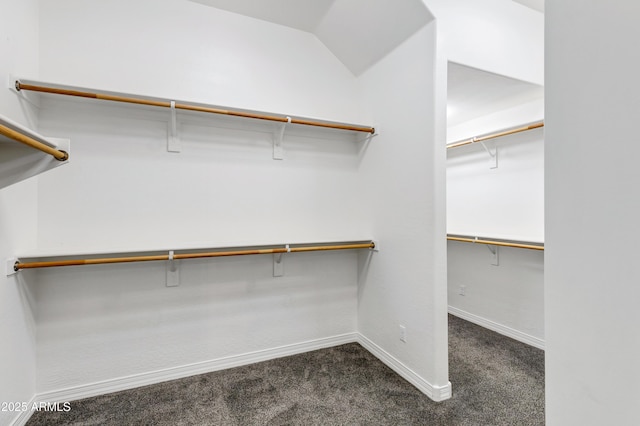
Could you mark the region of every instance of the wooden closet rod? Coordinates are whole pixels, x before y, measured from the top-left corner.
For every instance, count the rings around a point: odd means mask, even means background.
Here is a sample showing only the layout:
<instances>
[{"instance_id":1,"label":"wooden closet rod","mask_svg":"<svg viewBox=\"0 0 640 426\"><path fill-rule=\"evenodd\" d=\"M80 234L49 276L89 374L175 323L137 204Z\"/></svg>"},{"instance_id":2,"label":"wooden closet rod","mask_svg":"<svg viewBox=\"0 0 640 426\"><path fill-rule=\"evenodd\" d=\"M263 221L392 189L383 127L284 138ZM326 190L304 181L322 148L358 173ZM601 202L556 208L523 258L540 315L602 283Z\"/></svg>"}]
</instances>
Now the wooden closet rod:
<instances>
[{"instance_id":1,"label":"wooden closet rod","mask_svg":"<svg viewBox=\"0 0 640 426\"><path fill-rule=\"evenodd\" d=\"M454 241L473 243L487 244L491 245L511 247L544 251L544 245L539 245L519 243L508 242L492 240L473 238L455 237L451 236L447 236L447 240Z\"/></svg>"},{"instance_id":2,"label":"wooden closet rod","mask_svg":"<svg viewBox=\"0 0 640 426\"><path fill-rule=\"evenodd\" d=\"M58 150L49 146L30 137L3 125L0 125L0 134L1 134L9 138L22 143L53 156L55 158L60 161L66 161L69 157L68 153L62 150Z\"/></svg>"},{"instance_id":3,"label":"wooden closet rod","mask_svg":"<svg viewBox=\"0 0 640 426\"><path fill-rule=\"evenodd\" d=\"M23 90L55 94L111 101L136 104L159 107L171 108L171 101L153 100L105 94L80 91L37 85L23 84L19 81L15 81L15 87L18 91ZM262 114L233 110L214 108L175 102L175 108L178 109L240 117L281 122L285 123L289 122L289 117ZM370 133L375 133L375 128L362 126L324 122L290 117L291 123L295 124L354 131Z\"/></svg>"},{"instance_id":4,"label":"wooden closet rod","mask_svg":"<svg viewBox=\"0 0 640 426\"><path fill-rule=\"evenodd\" d=\"M534 129L544 127L544 123L545 122L541 121L525 126L502 131L495 133L463 140L453 143L447 145L447 149L466 145L491 139L509 135Z\"/></svg>"},{"instance_id":5,"label":"wooden closet rod","mask_svg":"<svg viewBox=\"0 0 640 426\"><path fill-rule=\"evenodd\" d=\"M217 257L247 255L270 254L336 250L357 249L371 249L375 248L375 243L371 242L365 243L343 244L315 246L287 247L275 247L271 248L208 252L175 254L173 256L173 260ZM45 268L51 267L88 265L121 263L170 260L170 254L165 254L161 255L153 255L105 258L60 260L56 261L32 262L23 263L18 261L13 265L16 272L22 269Z\"/></svg>"}]
</instances>

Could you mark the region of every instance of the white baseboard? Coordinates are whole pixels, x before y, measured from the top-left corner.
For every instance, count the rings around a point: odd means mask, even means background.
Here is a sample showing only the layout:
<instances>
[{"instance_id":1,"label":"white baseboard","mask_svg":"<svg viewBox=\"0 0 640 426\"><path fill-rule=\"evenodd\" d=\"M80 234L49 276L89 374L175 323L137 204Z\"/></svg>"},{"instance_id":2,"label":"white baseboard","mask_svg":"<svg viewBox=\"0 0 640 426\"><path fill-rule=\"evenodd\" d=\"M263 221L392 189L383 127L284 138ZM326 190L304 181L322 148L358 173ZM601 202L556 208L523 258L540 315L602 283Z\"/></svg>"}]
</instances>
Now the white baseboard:
<instances>
[{"instance_id":1,"label":"white baseboard","mask_svg":"<svg viewBox=\"0 0 640 426\"><path fill-rule=\"evenodd\" d=\"M23 411L9 424L12 426L23 426L27 423L31 416L33 412L31 409ZM31 399L28 403L28 407L32 407L35 402L36 404L36 396L35 396L31 398Z\"/></svg>"},{"instance_id":2,"label":"white baseboard","mask_svg":"<svg viewBox=\"0 0 640 426\"><path fill-rule=\"evenodd\" d=\"M35 395L30 404L43 402L54 403L62 403L135 388L182 378L241 366L278 358L350 343L357 342L397 373L434 401L442 401L451 397L451 382L444 386L434 386L380 347L364 336L358 333L348 333L340 335L264 350L197 363L150 372L47 392ZM29 411L23 413L13 422L11 426L23 426L33 414Z\"/></svg>"},{"instance_id":3,"label":"white baseboard","mask_svg":"<svg viewBox=\"0 0 640 426\"><path fill-rule=\"evenodd\" d=\"M453 315L503 335L543 350L545 349L545 342L544 340L487 319L451 306L448 307L448 312Z\"/></svg>"},{"instance_id":4,"label":"white baseboard","mask_svg":"<svg viewBox=\"0 0 640 426\"><path fill-rule=\"evenodd\" d=\"M83 385L38 394L35 398L35 402L48 402L52 403L72 401L172 380L241 366L278 358L359 341L357 333L347 333L341 335L304 342L233 356L171 368Z\"/></svg>"},{"instance_id":5,"label":"white baseboard","mask_svg":"<svg viewBox=\"0 0 640 426\"><path fill-rule=\"evenodd\" d=\"M394 371L413 385L430 398L435 401L439 402L450 398L452 394L451 389L451 383L449 382L444 386L435 386L424 379L408 367L366 337L358 333L358 341L361 345Z\"/></svg>"}]
</instances>

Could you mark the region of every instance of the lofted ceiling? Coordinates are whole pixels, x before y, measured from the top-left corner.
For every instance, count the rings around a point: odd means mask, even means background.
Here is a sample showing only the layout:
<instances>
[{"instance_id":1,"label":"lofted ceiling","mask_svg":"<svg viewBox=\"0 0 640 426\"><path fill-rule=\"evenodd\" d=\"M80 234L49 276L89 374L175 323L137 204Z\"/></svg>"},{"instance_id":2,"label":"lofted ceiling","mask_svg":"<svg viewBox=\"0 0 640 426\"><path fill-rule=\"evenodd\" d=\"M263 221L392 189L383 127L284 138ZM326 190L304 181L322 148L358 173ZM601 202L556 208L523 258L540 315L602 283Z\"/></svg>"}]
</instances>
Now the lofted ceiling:
<instances>
[{"instance_id":1,"label":"lofted ceiling","mask_svg":"<svg viewBox=\"0 0 640 426\"><path fill-rule=\"evenodd\" d=\"M335 3L346 3L333 0L189 0L191 1L235 13L313 33L315 33L324 18ZM537 11L544 12L544 0L512 0ZM352 4L365 7L359 12L366 14L369 7L376 7L373 1L366 2L351 1ZM393 4L394 8L403 7L403 3L396 0L388 4ZM425 3L421 0L420 3Z\"/></svg>"},{"instance_id":2,"label":"lofted ceiling","mask_svg":"<svg viewBox=\"0 0 640 426\"><path fill-rule=\"evenodd\" d=\"M511 78L455 63L449 62L448 67L448 83L447 120L448 126L454 126L463 122L499 111L505 110L544 97L544 88L538 85Z\"/></svg>"},{"instance_id":3,"label":"lofted ceiling","mask_svg":"<svg viewBox=\"0 0 640 426\"><path fill-rule=\"evenodd\" d=\"M512 0L530 8L540 12L544 13L545 0Z\"/></svg>"},{"instance_id":4,"label":"lofted ceiling","mask_svg":"<svg viewBox=\"0 0 640 426\"><path fill-rule=\"evenodd\" d=\"M355 75L360 74L433 19L425 4L427 0L269 0L187 0L200 4L312 33ZM513 0L513 1L540 12L544 12L544 0Z\"/></svg>"},{"instance_id":5,"label":"lofted ceiling","mask_svg":"<svg viewBox=\"0 0 640 426\"><path fill-rule=\"evenodd\" d=\"M359 75L428 23L432 21L433 17L422 0L391 1L387 0L205 0L188 0L201 4L313 33L354 75Z\"/></svg>"},{"instance_id":6,"label":"lofted ceiling","mask_svg":"<svg viewBox=\"0 0 640 426\"><path fill-rule=\"evenodd\" d=\"M333 4L335 0L189 0L191 1L262 20L286 26L313 33L316 29Z\"/></svg>"}]
</instances>

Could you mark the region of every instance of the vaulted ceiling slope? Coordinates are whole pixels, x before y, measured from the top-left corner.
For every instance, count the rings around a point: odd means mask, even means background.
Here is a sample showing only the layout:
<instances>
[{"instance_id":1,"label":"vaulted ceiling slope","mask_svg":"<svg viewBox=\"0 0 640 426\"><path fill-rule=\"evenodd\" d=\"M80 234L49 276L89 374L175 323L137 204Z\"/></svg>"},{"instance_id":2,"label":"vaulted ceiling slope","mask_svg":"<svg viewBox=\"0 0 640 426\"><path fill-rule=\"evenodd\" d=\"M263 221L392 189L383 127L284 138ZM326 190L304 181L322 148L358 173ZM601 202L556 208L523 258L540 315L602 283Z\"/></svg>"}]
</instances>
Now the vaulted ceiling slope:
<instances>
[{"instance_id":1,"label":"vaulted ceiling slope","mask_svg":"<svg viewBox=\"0 0 640 426\"><path fill-rule=\"evenodd\" d=\"M353 74L357 76L384 57L426 24L432 21L433 17L422 0L404 0L400 1L378 0L188 0L209 6L313 33Z\"/></svg>"},{"instance_id":2,"label":"vaulted ceiling slope","mask_svg":"<svg viewBox=\"0 0 640 426\"><path fill-rule=\"evenodd\" d=\"M545 0L513 0L516 2L538 11L544 13Z\"/></svg>"}]
</instances>

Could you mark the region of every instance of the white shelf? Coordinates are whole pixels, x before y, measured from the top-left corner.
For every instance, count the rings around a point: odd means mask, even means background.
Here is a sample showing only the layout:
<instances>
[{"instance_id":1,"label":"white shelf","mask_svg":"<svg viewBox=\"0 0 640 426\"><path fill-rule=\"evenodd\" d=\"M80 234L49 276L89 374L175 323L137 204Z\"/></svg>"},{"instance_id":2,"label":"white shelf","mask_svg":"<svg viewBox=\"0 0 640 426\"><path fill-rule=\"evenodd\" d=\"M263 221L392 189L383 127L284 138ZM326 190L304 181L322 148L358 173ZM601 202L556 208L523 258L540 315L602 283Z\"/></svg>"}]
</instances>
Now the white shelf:
<instances>
[{"instance_id":1,"label":"white shelf","mask_svg":"<svg viewBox=\"0 0 640 426\"><path fill-rule=\"evenodd\" d=\"M369 129L373 130L372 126L281 113L230 107L221 105L152 96L133 93L120 92L77 86L20 78L14 78L15 87L11 88L17 93L32 96L59 96L86 101L91 100L118 103L123 106L142 108L160 108L167 107L173 102L173 108L182 114L189 113L201 114L212 113L208 115L261 122L274 122L279 125L286 124L288 119L293 126L319 130L320 129L358 134L372 134ZM24 88L18 91L18 82L23 85L32 86L32 88Z\"/></svg>"},{"instance_id":2,"label":"white shelf","mask_svg":"<svg viewBox=\"0 0 640 426\"><path fill-rule=\"evenodd\" d=\"M540 245L544 245L544 240L529 237L520 235L509 235L503 234L499 235L495 234L473 234L462 232L447 232L447 236L451 236L467 238L474 238L499 241L517 243Z\"/></svg>"},{"instance_id":3,"label":"white shelf","mask_svg":"<svg viewBox=\"0 0 640 426\"><path fill-rule=\"evenodd\" d=\"M58 259L80 257L112 257L124 255L143 255L159 253L166 253L170 251L181 252L192 252L241 249L274 246L283 246L287 244L298 246L303 245L331 245L373 241L373 238L355 238L351 239L300 241L277 242L269 241L245 241L206 243L185 243L169 246L143 247L139 246L121 247L113 247L101 249L91 248L70 247L27 249L17 249L16 258L25 261L41 261L45 259Z\"/></svg>"}]
</instances>

